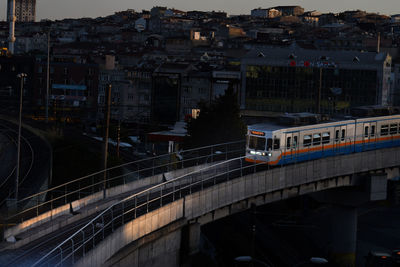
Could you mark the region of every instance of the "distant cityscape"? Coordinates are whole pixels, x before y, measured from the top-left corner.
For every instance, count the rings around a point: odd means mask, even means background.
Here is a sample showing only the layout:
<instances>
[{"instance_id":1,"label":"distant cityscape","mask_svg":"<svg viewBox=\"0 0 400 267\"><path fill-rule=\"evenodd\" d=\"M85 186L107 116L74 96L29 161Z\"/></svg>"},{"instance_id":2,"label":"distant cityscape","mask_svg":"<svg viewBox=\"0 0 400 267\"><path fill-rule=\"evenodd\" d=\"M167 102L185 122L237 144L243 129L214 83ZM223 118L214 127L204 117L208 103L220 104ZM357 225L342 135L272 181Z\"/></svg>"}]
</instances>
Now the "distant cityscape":
<instances>
[{"instance_id":1,"label":"distant cityscape","mask_svg":"<svg viewBox=\"0 0 400 267\"><path fill-rule=\"evenodd\" d=\"M184 121L198 113L200 101L210 103L230 86L235 89L243 117L257 117L272 116L287 112L315 112L348 115L353 107L373 105L400 105L400 66L399 62L400 26L400 15L387 16L358 10L339 13L323 13L316 11L305 11L301 6L280 6L253 9L249 15L230 16L225 12L184 11L160 6L138 12L132 9L104 17L35 22L35 0L17 0L15 10L16 17L14 54L10 55L9 47L11 20L0 23L0 39L3 46L3 55L0 59L0 91L3 103L10 103L17 95L17 83L16 74L23 72L27 74L24 99L25 105L36 117L43 117L48 87L50 114L96 123L104 117L105 88L112 84L112 110L111 119L131 123L140 123L172 125L179 121Z\"/></svg>"}]
</instances>

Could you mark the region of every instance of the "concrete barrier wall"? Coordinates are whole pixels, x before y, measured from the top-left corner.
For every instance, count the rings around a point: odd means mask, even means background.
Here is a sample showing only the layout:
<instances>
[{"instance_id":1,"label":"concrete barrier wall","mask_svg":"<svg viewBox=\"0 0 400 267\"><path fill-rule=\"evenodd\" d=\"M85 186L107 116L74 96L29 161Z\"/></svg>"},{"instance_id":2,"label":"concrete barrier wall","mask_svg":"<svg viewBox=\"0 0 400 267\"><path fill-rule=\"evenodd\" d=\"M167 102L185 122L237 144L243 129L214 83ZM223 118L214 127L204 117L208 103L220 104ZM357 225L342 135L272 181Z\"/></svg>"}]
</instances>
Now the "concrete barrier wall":
<instances>
[{"instance_id":1,"label":"concrete barrier wall","mask_svg":"<svg viewBox=\"0 0 400 267\"><path fill-rule=\"evenodd\" d=\"M224 209L218 212L223 214L231 209L230 204L237 203L246 200L252 199L256 202L256 197L261 195L265 203L290 197L309 193L336 187L354 185L355 182L351 178L353 174L388 168L395 167L400 165L400 150L395 148L387 149L347 155L339 157L334 157L287 166L282 168L278 167L271 170L255 173L223 183L185 197L185 216L187 220L192 220L204 216L208 213L215 213L215 210Z\"/></svg>"},{"instance_id":2,"label":"concrete barrier wall","mask_svg":"<svg viewBox=\"0 0 400 267\"><path fill-rule=\"evenodd\" d=\"M87 253L85 257L78 261L74 266L100 266L113 255L128 244L165 226L175 221L184 217L183 210L183 199L180 199L157 210L153 211L127 223L115 230L113 234L107 237L91 251Z\"/></svg>"},{"instance_id":3,"label":"concrete barrier wall","mask_svg":"<svg viewBox=\"0 0 400 267\"><path fill-rule=\"evenodd\" d=\"M13 227L5 230L4 238L7 238L11 236L15 236L19 234L59 218L64 215L65 216L70 214L70 204L68 204L55 208L38 216L28 220ZM107 189L106 194L107 197L114 197L120 194L135 190L139 188L143 188L153 186L162 182L163 178L162 174L144 178L122 185L117 186ZM57 220L54 224L49 225L44 231L35 231L29 239L24 242L20 242L20 244L25 244L30 241L49 233L49 229L56 232L60 227L81 219L85 216L92 214L99 211L99 208L106 208L117 201L113 201L112 203L109 202L105 205L101 205L80 215L76 215L72 218L65 218L65 220L61 222ZM103 193L102 191L72 202L71 204L74 211L78 211L90 204L95 203L103 199ZM175 170L167 173L167 176L173 178L181 176L191 172L197 171L208 165L199 165L187 168ZM15 247L19 247L19 244L14 244Z\"/></svg>"}]
</instances>

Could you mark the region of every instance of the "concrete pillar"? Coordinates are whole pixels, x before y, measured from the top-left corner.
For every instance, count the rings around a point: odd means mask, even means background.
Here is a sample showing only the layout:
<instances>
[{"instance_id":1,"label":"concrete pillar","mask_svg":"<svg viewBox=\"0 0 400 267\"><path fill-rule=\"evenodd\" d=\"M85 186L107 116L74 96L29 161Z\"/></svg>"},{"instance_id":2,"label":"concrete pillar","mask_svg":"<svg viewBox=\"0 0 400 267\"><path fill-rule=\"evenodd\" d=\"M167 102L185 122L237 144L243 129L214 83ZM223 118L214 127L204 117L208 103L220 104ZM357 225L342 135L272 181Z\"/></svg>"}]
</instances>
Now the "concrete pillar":
<instances>
[{"instance_id":1,"label":"concrete pillar","mask_svg":"<svg viewBox=\"0 0 400 267\"><path fill-rule=\"evenodd\" d=\"M201 232L200 228L201 226L199 223L189 224L189 255L192 255L197 253L200 252L200 244Z\"/></svg>"},{"instance_id":2,"label":"concrete pillar","mask_svg":"<svg viewBox=\"0 0 400 267\"><path fill-rule=\"evenodd\" d=\"M340 266L355 266L355 258L357 238L357 212L356 208L352 207L344 206L333 206L332 209L331 216L329 216L329 224L330 231L328 231L329 234L327 242L331 245L329 247L331 258Z\"/></svg>"},{"instance_id":3,"label":"concrete pillar","mask_svg":"<svg viewBox=\"0 0 400 267\"><path fill-rule=\"evenodd\" d=\"M189 224L182 228L181 243L181 262L187 263L191 261L191 256L192 256L200 252L200 246L201 232L200 227L202 226L198 223L192 223L194 224Z\"/></svg>"},{"instance_id":4,"label":"concrete pillar","mask_svg":"<svg viewBox=\"0 0 400 267\"><path fill-rule=\"evenodd\" d=\"M370 174L368 184L369 197L371 201L384 200L386 200L387 196L387 174L385 173L377 173L373 174Z\"/></svg>"}]
</instances>

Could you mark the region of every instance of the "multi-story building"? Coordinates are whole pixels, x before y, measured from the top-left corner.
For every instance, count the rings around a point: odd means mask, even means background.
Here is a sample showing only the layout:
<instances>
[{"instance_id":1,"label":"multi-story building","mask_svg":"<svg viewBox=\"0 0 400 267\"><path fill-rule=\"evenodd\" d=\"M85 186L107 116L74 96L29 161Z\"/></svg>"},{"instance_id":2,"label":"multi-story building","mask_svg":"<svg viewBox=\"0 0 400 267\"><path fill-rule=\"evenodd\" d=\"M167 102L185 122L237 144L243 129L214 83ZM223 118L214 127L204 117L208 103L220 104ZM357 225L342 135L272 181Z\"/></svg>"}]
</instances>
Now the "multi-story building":
<instances>
[{"instance_id":1,"label":"multi-story building","mask_svg":"<svg viewBox=\"0 0 400 267\"><path fill-rule=\"evenodd\" d=\"M337 112L348 114L350 107L366 105L386 105L389 101L389 94L391 67L391 57L385 53L380 53L349 51L333 51L307 50L294 47L290 48L262 48L252 50L243 58L241 68L242 78L241 109L252 110L282 112L317 112L332 113Z\"/></svg>"},{"instance_id":2,"label":"multi-story building","mask_svg":"<svg viewBox=\"0 0 400 267\"><path fill-rule=\"evenodd\" d=\"M18 56L14 56L10 57L5 55L0 55L0 112L12 112L18 110L20 89L20 80L17 75L21 73L27 74L27 77L25 78L24 87L23 100L25 109L24 112L30 110L30 106L33 104L32 101L33 90L34 68L35 61L34 57Z\"/></svg>"},{"instance_id":3,"label":"multi-story building","mask_svg":"<svg viewBox=\"0 0 400 267\"><path fill-rule=\"evenodd\" d=\"M147 66L136 67L126 68L127 79L130 81L130 85L129 89L125 93L122 98L124 109L123 116L123 120L127 122L146 123L150 122L151 102L152 76L155 67Z\"/></svg>"},{"instance_id":4,"label":"multi-story building","mask_svg":"<svg viewBox=\"0 0 400 267\"><path fill-rule=\"evenodd\" d=\"M281 12L282 16L298 16L303 15L305 9L300 6L277 6L273 8Z\"/></svg>"},{"instance_id":5,"label":"multi-story building","mask_svg":"<svg viewBox=\"0 0 400 267\"><path fill-rule=\"evenodd\" d=\"M172 125L177 121L184 119L181 114L182 102L182 84L184 77L186 77L189 72L194 69L193 65L186 63L165 63L161 65L154 71L152 79L151 113L151 119L155 122Z\"/></svg>"},{"instance_id":6,"label":"multi-story building","mask_svg":"<svg viewBox=\"0 0 400 267\"><path fill-rule=\"evenodd\" d=\"M34 22L36 17L36 0L15 0L15 11L16 21L19 22ZM9 6L10 5L10 1L8 1ZM9 14L7 14L7 17L9 17ZM7 10L8 10L9 13L9 7Z\"/></svg>"},{"instance_id":7,"label":"multi-story building","mask_svg":"<svg viewBox=\"0 0 400 267\"><path fill-rule=\"evenodd\" d=\"M90 118L94 119L96 113L99 69L97 64L81 61L77 58L64 56L66 57L53 57L49 66L49 103L51 112L48 114L57 118ZM35 105L39 107L43 107L42 112L46 103L47 85L47 61L46 57L40 58L38 57L35 65L34 88L34 97Z\"/></svg>"},{"instance_id":8,"label":"multi-story building","mask_svg":"<svg viewBox=\"0 0 400 267\"><path fill-rule=\"evenodd\" d=\"M281 16L282 14L279 10L272 8L265 9L261 8L259 8L251 10L251 16L254 17L269 18L273 18Z\"/></svg>"},{"instance_id":9,"label":"multi-story building","mask_svg":"<svg viewBox=\"0 0 400 267\"><path fill-rule=\"evenodd\" d=\"M392 92L393 98L392 96L393 105L400 106L400 65L398 62L396 65L395 63L393 68L392 83Z\"/></svg>"}]
</instances>

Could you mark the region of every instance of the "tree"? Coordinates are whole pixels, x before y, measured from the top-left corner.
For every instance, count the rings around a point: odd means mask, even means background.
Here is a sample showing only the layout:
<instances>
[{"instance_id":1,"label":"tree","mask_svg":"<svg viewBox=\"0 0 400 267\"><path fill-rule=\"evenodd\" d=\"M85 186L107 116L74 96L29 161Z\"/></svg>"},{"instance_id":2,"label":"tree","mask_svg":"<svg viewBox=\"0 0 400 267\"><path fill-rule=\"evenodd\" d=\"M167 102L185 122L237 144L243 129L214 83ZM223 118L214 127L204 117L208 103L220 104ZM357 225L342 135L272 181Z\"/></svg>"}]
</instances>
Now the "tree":
<instances>
[{"instance_id":1,"label":"tree","mask_svg":"<svg viewBox=\"0 0 400 267\"><path fill-rule=\"evenodd\" d=\"M200 111L199 117L196 119L192 119L188 124L188 138L186 144L187 147L198 147L234 141L242 140L245 138L246 130L246 126L240 117L240 110L237 101L237 95L231 86L226 90L224 95L218 97L214 102L209 105L205 103L199 103Z\"/></svg>"}]
</instances>

